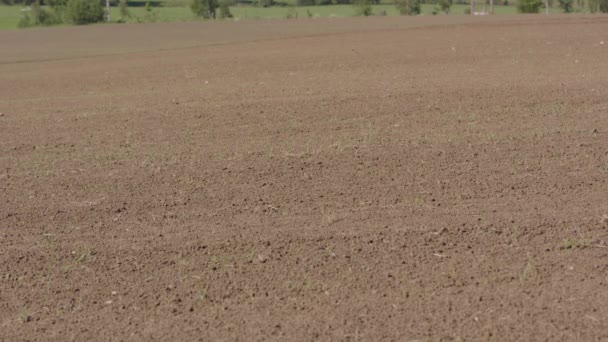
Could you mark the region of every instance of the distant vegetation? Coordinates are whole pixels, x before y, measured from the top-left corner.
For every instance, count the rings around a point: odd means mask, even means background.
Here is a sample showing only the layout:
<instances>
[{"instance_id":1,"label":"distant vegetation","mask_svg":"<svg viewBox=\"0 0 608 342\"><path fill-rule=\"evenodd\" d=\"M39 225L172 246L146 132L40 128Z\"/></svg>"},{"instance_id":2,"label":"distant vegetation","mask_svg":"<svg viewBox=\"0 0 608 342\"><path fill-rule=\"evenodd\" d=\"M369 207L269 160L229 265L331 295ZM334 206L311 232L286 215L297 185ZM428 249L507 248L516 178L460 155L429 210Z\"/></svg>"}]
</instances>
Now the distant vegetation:
<instances>
[{"instance_id":1,"label":"distant vegetation","mask_svg":"<svg viewBox=\"0 0 608 342\"><path fill-rule=\"evenodd\" d=\"M420 14L420 4L419 0L395 0L395 4L401 15L416 15Z\"/></svg>"},{"instance_id":2,"label":"distant vegetation","mask_svg":"<svg viewBox=\"0 0 608 342\"><path fill-rule=\"evenodd\" d=\"M65 12L65 18L67 22L79 25L98 22L102 21L104 17L104 13L102 5L100 1L90 0L67 0Z\"/></svg>"},{"instance_id":3,"label":"distant vegetation","mask_svg":"<svg viewBox=\"0 0 608 342\"><path fill-rule=\"evenodd\" d=\"M112 22L121 23L168 21L186 21L200 19L206 20L235 18L240 19L290 18L324 17L332 16L409 15L471 14L468 0L149 0L110 0L110 17ZM0 0L0 29L23 27L75 24L79 25L106 21L105 0ZM549 0L550 12L608 12L608 0ZM545 9L545 0L495 0L495 14L535 13ZM478 0L476 10L489 9L489 0Z\"/></svg>"},{"instance_id":4,"label":"distant vegetation","mask_svg":"<svg viewBox=\"0 0 608 342\"><path fill-rule=\"evenodd\" d=\"M57 25L67 23L78 25L100 22L104 20L104 11L101 1L97 0L49 0L44 8L41 4L39 0L37 0L30 5L30 11L24 11L18 23L18 27L44 26Z\"/></svg>"},{"instance_id":5,"label":"distant vegetation","mask_svg":"<svg viewBox=\"0 0 608 342\"><path fill-rule=\"evenodd\" d=\"M541 0L519 0L517 4L518 11L521 13L538 13L540 9L543 5L543 1Z\"/></svg>"},{"instance_id":6,"label":"distant vegetation","mask_svg":"<svg viewBox=\"0 0 608 342\"><path fill-rule=\"evenodd\" d=\"M193 0L191 7L192 12L197 16L201 17L205 19L216 19L216 10L218 6L219 8L219 3L215 0Z\"/></svg>"}]
</instances>

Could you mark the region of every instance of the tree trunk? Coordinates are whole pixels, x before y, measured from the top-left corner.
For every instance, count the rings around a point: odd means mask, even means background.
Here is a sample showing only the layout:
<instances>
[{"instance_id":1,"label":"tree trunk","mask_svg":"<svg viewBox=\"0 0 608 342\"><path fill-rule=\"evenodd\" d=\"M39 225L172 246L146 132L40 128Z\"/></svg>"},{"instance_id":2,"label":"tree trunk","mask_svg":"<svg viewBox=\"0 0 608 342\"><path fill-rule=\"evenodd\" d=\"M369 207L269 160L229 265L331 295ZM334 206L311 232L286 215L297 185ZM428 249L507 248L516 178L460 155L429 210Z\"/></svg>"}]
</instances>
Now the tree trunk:
<instances>
[{"instance_id":1,"label":"tree trunk","mask_svg":"<svg viewBox=\"0 0 608 342\"><path fill-rule=\"evenodd\" d=\"M490 14L494 14L494 0L490 0Z\"/></svg>"},{"instance_id":2,"label":"tree trunk","mask_svg":"<svg viewBox=\"0 0 608 342\"><path fill-rule=\"evenodd\" d=\"M110 10L110 5L109 0L106 0L106 16L107 22L110 22L111 21Z\"/></svg>"}]
</instances>

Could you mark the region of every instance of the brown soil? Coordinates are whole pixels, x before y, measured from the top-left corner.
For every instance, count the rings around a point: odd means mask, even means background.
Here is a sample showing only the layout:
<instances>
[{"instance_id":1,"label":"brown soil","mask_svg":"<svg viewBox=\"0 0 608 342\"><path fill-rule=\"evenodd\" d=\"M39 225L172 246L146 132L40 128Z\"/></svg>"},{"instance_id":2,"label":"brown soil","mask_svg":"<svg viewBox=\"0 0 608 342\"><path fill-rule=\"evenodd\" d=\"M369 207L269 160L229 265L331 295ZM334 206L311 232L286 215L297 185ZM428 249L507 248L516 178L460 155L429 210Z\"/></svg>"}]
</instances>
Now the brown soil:
<instances>
[{"instance_id":1,"label":"brown soil","mask_svg":"<svg viewBox=\"0 0 608 342\"><path fill-rule=\"evenodd\" d=\"M276 340L421 340L608 340L608 18L603 16L476 18L454 16L430 18L374 18L104 26L0 32L0 340L233 340L237 341Z\"/></svg>"}]
</instances>

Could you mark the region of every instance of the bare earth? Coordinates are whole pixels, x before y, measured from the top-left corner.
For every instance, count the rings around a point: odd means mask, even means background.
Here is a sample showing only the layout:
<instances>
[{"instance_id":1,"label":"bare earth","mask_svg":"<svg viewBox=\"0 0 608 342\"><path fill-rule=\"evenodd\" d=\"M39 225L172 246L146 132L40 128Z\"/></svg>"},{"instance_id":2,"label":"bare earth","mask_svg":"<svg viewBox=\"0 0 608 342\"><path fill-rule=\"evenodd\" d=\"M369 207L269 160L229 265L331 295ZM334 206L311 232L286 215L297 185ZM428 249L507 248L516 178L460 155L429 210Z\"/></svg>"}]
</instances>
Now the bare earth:
<instances>
[{"instance_id":1,"label":"bare earth","mask_svg":"<svg viewBox=\"0 0 608 342\"><path fill-rule=\"evenodd\" d=\"M516 340L608 341L608 16L476 18L453 17L315 19L311 20L102 26L0 32L0 340L76 341L96 340L359 341Z\"/></svg>"}]
</instances>

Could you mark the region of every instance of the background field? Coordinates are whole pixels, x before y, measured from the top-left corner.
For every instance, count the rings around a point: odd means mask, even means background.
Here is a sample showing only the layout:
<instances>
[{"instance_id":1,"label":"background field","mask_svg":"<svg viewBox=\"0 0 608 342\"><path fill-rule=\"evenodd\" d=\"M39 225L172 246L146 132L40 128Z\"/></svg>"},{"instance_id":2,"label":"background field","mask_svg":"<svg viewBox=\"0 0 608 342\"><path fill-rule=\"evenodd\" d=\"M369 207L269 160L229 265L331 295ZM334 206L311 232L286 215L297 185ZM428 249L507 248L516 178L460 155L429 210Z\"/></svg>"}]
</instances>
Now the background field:
<instances>
[{"instance_id":1,"label":"background field","mask_svg":"<svg viewBox=\"0 0 608 342\"><path fill-rule=\"evenodd\" d=\"M21 11L22 7L18 6L8 6L0 5L0 29L17 29L17 24L21 16Z\"/></svg>"},{"instance_id":2,"label":"background field","mask_svg":"<svg viewBox=\"0 0 608 342\"><path fill-rule=\"evenodd\" d=\"M276 341L439 340L599 341L608 338L608 199L608 58L608 16L499 16L389 17L107 25L0 31L0 340L216 340Z\"/></svg>"},{"instance_id":3,"label":"background field","mask_svg":"<svg viewBox=\"0 0 608 342\"><path fill-rule=\"evenodd\" d=\"M161 2L159 6L154 7L154 21L161 22L179 22L201 20L194 16L190 9L188 1L170 1L168 2ZM245 19L285 19L288 13L288 8L283 6L263 7L239 5L231 7L231 11L236 20ZM307 18L309 12L315 17L345 17L354 16L356 11L354 5L328 5L326 6L301 6L295 8L298 18ZM19 6L6 6L0 5L0 29L16 29L24 8ZM129 9L132 15L126 23L133 23L150 20L145 18L147 13L144 7L145 2L137 2L131 1L132 5ZM378 15L383 12L390 16L397 16L398 12L394 5L389 3L372 6L374 15ZM517 14L516 6L495 6L495 13L499 15L510 14ZM453 4L450 13L452 15L464 15L466 9L470 9L470 5ZM421 4L421 15L432 15L438 6L430 4ZM112 6L111 15L114 21L118 20L120 16L118 8ZM560 12L559 8L551 8L550 12L555 14ZM483 8L483 4L478 4L479 11ZM440 11L437 15L446 15Z\"/></svg>"}]
</instances>

